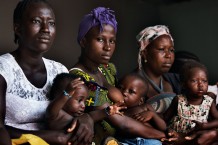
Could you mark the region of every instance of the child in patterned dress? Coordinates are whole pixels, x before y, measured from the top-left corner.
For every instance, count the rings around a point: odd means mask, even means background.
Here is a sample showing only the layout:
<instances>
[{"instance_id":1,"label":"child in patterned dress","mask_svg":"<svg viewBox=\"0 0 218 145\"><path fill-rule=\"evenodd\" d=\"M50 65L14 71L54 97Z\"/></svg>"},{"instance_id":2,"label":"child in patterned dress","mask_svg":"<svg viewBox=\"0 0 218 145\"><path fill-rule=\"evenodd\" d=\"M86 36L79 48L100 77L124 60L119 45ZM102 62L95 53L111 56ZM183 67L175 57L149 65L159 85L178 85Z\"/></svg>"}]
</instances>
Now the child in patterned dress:
<instances>
[{"instance_id":1,"label":"child in patterned dress","mask_svg":"<svg viewBox=\"0 0 218 145\"><path fill-rule=\"evenodd\" d=\"M168 127L181 135L187 136L184 138L189 140L188 133L193 133L193 131L205 130L214 129L218 127L218 113L215 102L212 98L207 95L208 85L208 75L207 68L203 65L198 62L194 61L190 61L189 63L184 64L181 70L180 75L181 79L181 83L183 90L181 95L177 95L173 100L170 106L166 112L165 111L164 117L165 121L170 123Z\"/></svg>"}]
</instances>

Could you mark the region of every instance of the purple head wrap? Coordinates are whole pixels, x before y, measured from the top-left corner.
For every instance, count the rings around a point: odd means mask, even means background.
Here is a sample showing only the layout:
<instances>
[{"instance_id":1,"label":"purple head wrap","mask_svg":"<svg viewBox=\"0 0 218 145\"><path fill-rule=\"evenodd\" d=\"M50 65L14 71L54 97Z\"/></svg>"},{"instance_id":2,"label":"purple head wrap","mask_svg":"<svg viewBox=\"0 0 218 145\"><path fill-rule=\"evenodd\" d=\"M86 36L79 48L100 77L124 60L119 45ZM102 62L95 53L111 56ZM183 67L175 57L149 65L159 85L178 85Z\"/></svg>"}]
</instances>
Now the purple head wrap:
<instances>
[{"instance_id":1,"label":"purple head wrap","mask_svg":"<svg viewBox=\"0 0 218 145\"><path fill-rule=\"evenodd\" d=\"M90 13L84 16L79 26L79 29L77 39L77 40L80 45L80 42L85 36L90 29L95 26L100 25L100 31L104 30L103 29L103 24L109 24L114 27L116 33L117 31L117 22L114 14L114 11L109 9L110 8L98 7L94 9Z\"/></svg>"}]
</instances>

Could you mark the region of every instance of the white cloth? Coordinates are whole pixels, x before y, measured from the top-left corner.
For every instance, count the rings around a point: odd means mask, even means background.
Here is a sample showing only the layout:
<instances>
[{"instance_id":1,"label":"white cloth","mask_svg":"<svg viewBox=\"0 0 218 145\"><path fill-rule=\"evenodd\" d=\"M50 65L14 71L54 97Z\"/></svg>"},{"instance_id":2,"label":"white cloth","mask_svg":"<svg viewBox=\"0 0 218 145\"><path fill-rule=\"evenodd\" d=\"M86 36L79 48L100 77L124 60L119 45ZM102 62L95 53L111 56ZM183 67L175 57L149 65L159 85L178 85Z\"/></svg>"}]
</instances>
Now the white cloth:
<instances>
[{"instance_id":1,"label":"white cloth","mask_svg":"<svg viewBox=\"0 0 218 145\"><path fill-rule=\"evenodd\" d=\"M38 130L44 128L44 124L43 120L46 109L49 103L50 102L46 96L53 82L54 77L58 74L64 72L68 72L67 68L63 65L57 62L43 58L47 73L47 80L45 84L42 88L38 88L29 82L24 73L14 58L11 54L8 53L0 56L0 73L4 78L7 84L6 95L6 108L5 125L11 126L17 128L27 130Z\"/></svg>"},{"instance_id":2,"label":"white cloth","mask_svg":"<svg viewBox=\"0 0 218 145\"><path fill-rule=\"evenodd\" d=\"M211 92L215 94L216 96L216 104L218 104L218 89L217 85L209 85L208 88L208 92Z\"/></svg>"}]
</instances>

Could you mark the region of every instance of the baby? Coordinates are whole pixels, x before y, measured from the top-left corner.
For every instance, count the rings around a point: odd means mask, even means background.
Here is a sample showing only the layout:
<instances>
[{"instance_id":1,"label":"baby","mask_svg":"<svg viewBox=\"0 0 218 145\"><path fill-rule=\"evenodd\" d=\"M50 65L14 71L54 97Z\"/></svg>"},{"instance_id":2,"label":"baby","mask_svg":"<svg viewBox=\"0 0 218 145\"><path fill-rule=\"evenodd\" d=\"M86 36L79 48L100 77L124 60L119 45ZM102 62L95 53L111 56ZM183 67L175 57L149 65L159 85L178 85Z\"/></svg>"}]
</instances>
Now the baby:
<instances>
[{"instance_id":1,"label":"baby","mask_svg":"<svg viewBox=\"0 0 218 145\"><path fill-rule=\"evenodd\" d=\"M118 90L115 88L110 88L109 91L109 98L116 96L123 96L124 103L127 108L128 109L124 111L124 115L128 116L139 121L148 126L164 132L166 129L166 124L162 118L158 115L152 107L151 105L145 103L146 101L146 96L148 89L148 84L141 76L136 73L131 73L126 75L120 80L118 88L120 89ZM118 140L122 142L124 144L142 144L149 143L158 145L163 143L156 139L144 139L139 137L135 138L131 138L127 137L128 138L122 138L118 136Z\"/></svg>"},{"instance_id":2,"label":"baby","mask_svg":"<svg viewBox=\"0 0 218 145\"><path fill-rule=\"evenodd\" d=\"M88 96L88 90L87 85L91 82L87 82L83 79L79 78L76 76L72 74L67 73L63 73L58 75L55 77L50 93L50 100L53 100L50 104L47 109L46 116L48 123L49 128L52 129L65 129L74 118L84 114L85 112L85 103ZM101 120L105 118L110 115L117 114L121 114L118 110L126 108L124 107L120 107L121 104L118 103L113 105L109 106L104 109L100 110L96 110L98 115L97 120L93 120L96 121ZM73 128L68 128L69 132L73 130L76 125L76 122Z\"/></svg>"}]
</instances>

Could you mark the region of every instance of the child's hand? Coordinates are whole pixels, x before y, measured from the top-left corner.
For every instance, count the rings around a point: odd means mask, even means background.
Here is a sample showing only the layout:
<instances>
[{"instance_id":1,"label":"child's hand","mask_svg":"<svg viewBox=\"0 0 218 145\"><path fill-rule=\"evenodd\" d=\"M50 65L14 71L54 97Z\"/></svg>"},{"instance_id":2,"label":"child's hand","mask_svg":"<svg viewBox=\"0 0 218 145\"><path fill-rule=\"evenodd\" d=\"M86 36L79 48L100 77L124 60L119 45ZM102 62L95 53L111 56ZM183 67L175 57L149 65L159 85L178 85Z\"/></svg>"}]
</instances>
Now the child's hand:
<instances>
[{"instance_id":1,"label":"child's hand","mask_svg":"<svg viewBox=\"0 0 218 145\"><path fill-rule=\"evenodd\" d=\"M133 115L132 118L136 119L138 121L143 123L147 123L149 121L153 118L154 112L152 111L143 111L143 112Z\"/></svg>"},{"instance_id":2,"label":"child's hand","mask_svg":"<svg viewBox=\"0 0 218 145\"><path fill-rule=\"evenodd\" d=\"M77 122L77 120L73 120L70 127L67 129L68 134L69 133L74 132L72 131L76 128Z\"/></svg>"},{"instance_id":3,"label":"child's hand","mask_svg":"<svg viewBox=\"0 0 218 145\"><path fill-rule=\"evenodd\" d=\"M118 115L123 115L123 112L120 112L120 110L127 109L127 108L124 103L124 101L119 101L121 102L118 102L114 104L109 106L109 113L108 111L109 115L120 114Z\"/></svg>"},{"instance_id":4,"label":"child's hand","mask_svg":"<svg viewBox=\"0 0 218 145\"><path fill-rule=\"evenodd\" d=\"M81 85L85 83L82 81L81 82L81 78L77 78L77 79L72 80L67 86L65 90L67 91L65 92L67 92L72 96L74 94L75 90L79 88L80 84Z\"/></svg>"}]
</instances>

